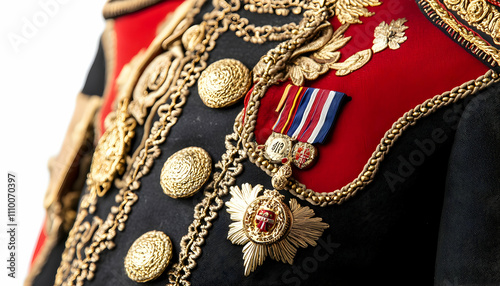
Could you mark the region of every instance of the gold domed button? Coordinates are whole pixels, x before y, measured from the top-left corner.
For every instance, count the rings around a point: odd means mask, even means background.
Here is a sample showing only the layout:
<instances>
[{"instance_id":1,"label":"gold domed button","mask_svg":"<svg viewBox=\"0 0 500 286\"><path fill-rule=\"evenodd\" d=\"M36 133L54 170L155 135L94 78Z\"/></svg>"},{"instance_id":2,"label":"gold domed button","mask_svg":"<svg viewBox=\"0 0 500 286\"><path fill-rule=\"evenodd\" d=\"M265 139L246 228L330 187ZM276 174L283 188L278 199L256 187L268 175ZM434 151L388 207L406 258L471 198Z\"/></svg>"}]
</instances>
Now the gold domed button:
<instances>
[{"instance_id":1,"label":"gold domed button","mask_svg":"<svg viewBox=\"0 0 500 286\"><path fill-rule=\"evenodd\" d=\"M212 108L220 108L232 105L245 96L251 85L251 74L247 67L239 61L232 59L224 59L213 63L204 70L200 76L198 83L198 91L201 98L205 105Z\"/></svg>"},{"instance_id":2,"label":"gold domed button","mask_svg":"<svg viewBox=\"0 0 500 286\"><path fill-rule=\"evenodd\" d=\"M183 198L192 196L202 187L209 177L211 170L212 164L210 156L204 149L197 147L188 147L173 154L165 163L162 169L160 182L163 189L164 193L173 198Z\"/></svg>"},{"instance_id":3,"label":"gold domed button","mask_svg":"<svg viewBox=\"0 0 500 286\"><path fill-rule=\"evenodd\" d=\"M146 282L155 279L161 275L169 263L172 256L172 244L169 237L160 231L150 231L139 237L131 246L125 258L124 265L127 274L130 279L136 282Z\"/></svg>"}]
</instances>

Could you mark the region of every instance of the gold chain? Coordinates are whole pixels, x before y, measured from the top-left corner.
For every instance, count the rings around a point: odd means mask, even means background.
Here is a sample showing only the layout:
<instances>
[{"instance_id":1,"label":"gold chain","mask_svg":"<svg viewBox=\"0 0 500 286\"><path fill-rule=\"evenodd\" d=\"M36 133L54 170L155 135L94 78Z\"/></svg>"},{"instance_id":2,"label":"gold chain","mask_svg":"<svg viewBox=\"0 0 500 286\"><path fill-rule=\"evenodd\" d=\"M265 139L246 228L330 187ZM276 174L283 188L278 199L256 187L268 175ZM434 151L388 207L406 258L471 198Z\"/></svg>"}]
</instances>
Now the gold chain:
<instances>
[{"instance_id":1,"label":"gold chain","mask_svg":"<svg viewBox=\"0 0 500 286\"><path fill-rule=\"evenodd\" d=\"M236 13L228 13L225 17L231 31L234 31L237 36L248 42L256 44L261 44L267 41L282 41L291 39L293 35L298 33L298 26L295 22L287 23L281 26L270 26L272 25L257 26L249 23L249 20ZM263 2L251 0L245 0L245 9L252 12L256 12L260 14L265 13L275 13L282 16L287 16L291 10L295 14L299 14L304 9L311 9L311 1L288 0L280 1L265 1Z\"/></svg>"}]
</instances>

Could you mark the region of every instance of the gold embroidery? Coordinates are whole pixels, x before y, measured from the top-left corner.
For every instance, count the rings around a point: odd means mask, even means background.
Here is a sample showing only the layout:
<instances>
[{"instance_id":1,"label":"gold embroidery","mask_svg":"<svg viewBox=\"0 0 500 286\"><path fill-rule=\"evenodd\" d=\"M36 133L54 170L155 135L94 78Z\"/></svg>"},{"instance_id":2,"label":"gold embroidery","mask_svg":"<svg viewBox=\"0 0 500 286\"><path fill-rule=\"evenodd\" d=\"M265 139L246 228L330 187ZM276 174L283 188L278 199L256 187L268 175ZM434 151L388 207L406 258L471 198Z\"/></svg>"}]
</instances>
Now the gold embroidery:
<instances>
[{"instance_id":1,"label":"gold embroidery","mask_svg":"<svg viewBox=\"0 0 500 286\"><path fill-rule=\"evenodd\" d=\"M489 3L485 0L444 0L443 2L449 10L455 11L470 25L474 26L479 30L491 36L495 44L500 44L500 13L495 6Z\"/></svg>"},{"instance_id":2,"label":"gold embroidery","mask_svg":"<svg viewBox=\"0 0 500 286\"><path fill-rule=\"evenodd\" d=\"M202 42L205 37L205 32L206 26L205 22L203 22L199 25L194 25L192 26L188 29L186 31L182 36L182 43L185 49L189 51L193 51L196 47L197 45L202 44Z\"/></svg>"},{"instance_id":3,"label":"gold embroidery","mask_svg":"<svg viewBox=\"0 0 500 286\"><path fill-rule=\"evenodd\" d=\"M131 113L140 125L144 124L144 119L147 114L147 109L151 107L160 97L162 97L174 81L178 79L178 74L177 72L181 65L184 55L180 44L176 43L166 52L156 57L146 68L140 77L133 91L133 100L127 110ZM131 68L138 65L138 63L131 65ZM142 57L140 55L138 58L140 63ZM126 82L128 82L128 78L124 76Z\"/></svg>"},{"instance_id":4,"label":"gold embroidery","mask_svg":"<svg viewBox=\"0 0 500 286\"><path fill-rule=\"evenodd\" d=\"M136 239L128 251L124 261L124 267L129 278L136 282L146 282L158 278L163 272L169 263L172 256L172 244L169 237L160 231L150 231Z\"/></svg>"},{"instance_id":5,"label":"gold embroidery","mask_svg":"<svg viewBox=\"0 0 500 286\"><path fill-rule=\"evenodd\" d=\"M131 119L124 111L128 106L128 101L119 104L117 115L114 119L111 127L107 129L100 139L93 156L92 163L87 180L87 184L91 194L91 206L90 213L94 213L96 196L103 197L111 187L114 179L117 174L122 174L125 170L125 155L129 150L132 139L134 135L134 130L136 125L135 120Z\"/></svg>"},{"instance_id":6,"label":"gold embroidery","mask_svg":"<svg viewBox=\"0 0 500 286\"><path fill-rule=\"evenodd\" d=\"M246 277L263 263L268 254L272 259L285 263L292 264L298 247L316 246L316 241L329 226L319 218L314 218L314 211L308 207L301 207L294 198L290 200L290 208L283 202L284 196L275 191L265 190L263 196L258 196L264 186L258 185L253 188L250 184L244 184L241 189L237 187L231 187L231 200L225 204L233 222L229 227L228 239L234 244L243 245L244 273Z\"/></svg>"},{"instance_id":7,"label":"gold embroidery","mask_svg":"<svg viewBox=\"0 0 500 286\"><path fill-rule=\"evenodd\" d=\"M496 48L492 46L487 42L466 27L462 25L444 8L435 0L421 0L420 3L427 3L422 5L424 10L431 18L436 16L448 26L452 29L459 34L460 38L459 40L463 39L468 42L472 44L483 53L487 56L492 58L486 60L494 66L500 64L500 51ZM471 51L476 54L481 55L477 50L471 48ZM435 16L431 14L434 12Z\"/></svg>"},{"instance_id":8,"label":"gold embroidery","mask_svg":"<svg viewBox=\"0 0 500 286\"><path fill-rule=\"evenodd\" d=\"M143 176L143 172L147 173L151 164L146 162L140 157L138 163L132 164L136 169L132 169L125 180L126 184L115 198L119 206L113 206L105 221L95 216L93 225L89 226L84 220L92 210L96 195L91 192L86 193L82 198L79 211L74 225L67 239L60 266L57 271L55 285L71 285L75 283L80 284L87 279L92 279L96 268L96 263L99 259L99 253L106 249L112 249L114 245L113 240L116 235L116 231L124 231L125 223L131 210L131 206L136 203L138 196L133 192L139 188L139 184L136 180ZM202 5L198 2L188 1L181 5L171 22L145 53L144 59L151 58L158 54L158 50L170 35L181 32L175 29L183 29L188 27L176 25L182 20L187 21L192 21L195 14L199 12L199 7L194 6L195 4ZM185 65L183 75L187 78L177 83L181 85L172 87L177 90L172 99L170 110L163 110L164 129L173 125L169 120L176 120L183 105L175 103L179 95L184 103L188 87L195 82L188 79L193 77L193 65ZM130 94L136 81L131 81L119 91L123 94ZM137 78L142 69L133 70L129 78ZM151 156L151 160L160 155L157 151L152 155L146 151L141 156ZM190 55L190 59L195 58L195 62L201 60L201 56ZM146 146L151 147L155 144L159 144L164 141L154 139L154 143ZM159 130L160 133L166 135L168 130ZM120 106L126 111L125 106L127 105L125 100L125 104ZM147 63L141 63L140 67L145 67ZM118 99L125 98L119 94ZM145 170L139 171L140 168L148 168Z\"/></svg>"},{"instance_id":9,"label":"gold embroidery","mask_svg":"<svg viewBox=\"0 0 500 286\"><path fill-rule=\"evenodd\" d=\"M399 48L401 43L405 42L407 39L404 32L408 27L403 24L407 21L404 17L400 19L391 21L390 25L383 22L375 28L374 34L375 38L373 41L372 49L374 53L380 52L381 51L388 47L394 50Z\"/></svg>"},{"instance_id":10,"label":"gold embroidery","mask_svg":"<svg viewBox=\"0 0 500 286\"><path fill-rule=\"evenodd\" d=\"M304 5L303 1L299 0L280 0L276 1L266 0L244 0L244 9L251 12L276 14L277 15L287 16L291 10L295 14L300 14Z\"/></svg>"},{"instance_id":11,"label":"gold embroidery","mask_svg":"<svg viewBox=\"0 0 500 286\"><path fill-rule=\"evenodd\" d=\"M407 20L403 18L391 22L390 26L383 22L375 29L375 36L374 45L372 49L363 50L356 53L342 62L338 62L341 56L339 49L343 47L350 41L351 37L346 37L343 35L349 26L349 24L345 24L341 26L334 32L330 23L326 23L321 27L317 37L309 43L295 50L290 61L286 68L287 72L284 76L282 80L290 79L294 85L300 86L304 85L305 80L314 80L331 69L336 70L336 76L345 76L362 67L369 62L374 52L379 52L389 45L390 49L396 49L407 39L403 32L408 28L402 24ZM254 67L254 81L258 80L265 65L261 62Z\"/></svg>"},{"instance_id":12,"label":"gold embroidery","mask_svg":"<svg viewBox=\"0 0 500 286\"><path fill-rule=\"evenodd\" d=\"M382 4L377 0L333 0L335 7L335 13L337 17L342 24L348 23L350 24L363 23L359 19L359 17L368 17L373 15L374 13L368 11L366 7L371 6L378 6ZM328 1L325 5L329 5Z\"/></svg>"}]
</instances>

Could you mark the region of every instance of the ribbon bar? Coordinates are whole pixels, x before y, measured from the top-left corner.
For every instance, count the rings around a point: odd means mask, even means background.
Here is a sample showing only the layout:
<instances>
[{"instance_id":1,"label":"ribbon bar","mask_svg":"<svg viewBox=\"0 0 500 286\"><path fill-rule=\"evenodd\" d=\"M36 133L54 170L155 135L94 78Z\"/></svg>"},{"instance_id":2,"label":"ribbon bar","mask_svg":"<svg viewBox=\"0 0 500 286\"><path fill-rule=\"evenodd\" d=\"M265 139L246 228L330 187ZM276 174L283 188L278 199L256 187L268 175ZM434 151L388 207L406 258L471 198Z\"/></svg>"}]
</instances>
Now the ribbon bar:
<instances>
[{"instance_id":1,"label":"ribbon bar","mask_svg":"<svg viewBox=\"0 0 500 286\"><path fill-rule=\"evenodd\" d=\"M273 128L274 132L284 134L300 142L306 142L311 144L324 142L339 113L340 108L347 97L344 93L322 89L295 86L289 84L286 88L283 97L285 101L278 118Z\"/></svg>"}]
</instances>

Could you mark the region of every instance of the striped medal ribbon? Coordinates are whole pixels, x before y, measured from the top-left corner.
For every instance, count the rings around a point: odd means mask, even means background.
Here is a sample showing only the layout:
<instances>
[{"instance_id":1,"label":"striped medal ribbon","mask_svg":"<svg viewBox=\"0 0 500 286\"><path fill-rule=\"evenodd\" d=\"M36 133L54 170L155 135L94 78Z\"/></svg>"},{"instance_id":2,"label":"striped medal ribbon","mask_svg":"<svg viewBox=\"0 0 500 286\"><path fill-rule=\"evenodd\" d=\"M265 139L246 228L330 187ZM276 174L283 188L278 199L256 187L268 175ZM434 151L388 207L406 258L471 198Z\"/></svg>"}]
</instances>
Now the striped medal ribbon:
<instances>
[{"instance_id":1,"label":"striped medal ribbon","mask_svg":"<svg viewBox=\"0 0 500 286\"><path fill-rule=\"evenodd\" d=\"M273 132L266 142L265 153L268 158L274 162L292 160L295 166L301 169L311 166L317 156L317 149L312 145L316 143L324 143L339 113L341 107L348 97L344 93L322 89L297 86L289 84L285 89L281 100L276 110L280 114L273 127Z\"/></svg>"}]
</instances>

